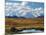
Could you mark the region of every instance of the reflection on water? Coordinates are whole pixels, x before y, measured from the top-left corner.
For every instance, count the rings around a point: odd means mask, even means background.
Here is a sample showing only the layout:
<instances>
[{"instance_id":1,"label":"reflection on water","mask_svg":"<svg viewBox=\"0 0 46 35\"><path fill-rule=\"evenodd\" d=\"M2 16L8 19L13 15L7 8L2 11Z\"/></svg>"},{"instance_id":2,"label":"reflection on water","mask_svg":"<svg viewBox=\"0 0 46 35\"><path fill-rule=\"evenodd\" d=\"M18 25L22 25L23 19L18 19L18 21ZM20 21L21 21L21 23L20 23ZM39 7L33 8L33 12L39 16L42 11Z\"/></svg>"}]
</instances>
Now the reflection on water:
<instances>
[{"instance_id":1,"label":"reflection on water","mask_svg":"<svg viewBox=\"0 0 46 35\"><path fill-rule=\"evenodd\" d=\"M20 32L28 32L26 33L31 32L33 32L31 33L35 32L33 33L44 32L40 30L31 29L33 30L24 30Z\"/></svg>"},{"instance_id":2,"label":"reflection on water","mask_svg":"<svg viewBox=\"0 0 46 35\"><path fill-rule=\"evenodd\" d=\"M26 30L20 31L16 33L14 31L14 34L11 34L9 33L5 35L15 35L19 33L21 34L26 33L42 33L44 31L32 29L30 30Z\"/></svg>"}]
</instances>

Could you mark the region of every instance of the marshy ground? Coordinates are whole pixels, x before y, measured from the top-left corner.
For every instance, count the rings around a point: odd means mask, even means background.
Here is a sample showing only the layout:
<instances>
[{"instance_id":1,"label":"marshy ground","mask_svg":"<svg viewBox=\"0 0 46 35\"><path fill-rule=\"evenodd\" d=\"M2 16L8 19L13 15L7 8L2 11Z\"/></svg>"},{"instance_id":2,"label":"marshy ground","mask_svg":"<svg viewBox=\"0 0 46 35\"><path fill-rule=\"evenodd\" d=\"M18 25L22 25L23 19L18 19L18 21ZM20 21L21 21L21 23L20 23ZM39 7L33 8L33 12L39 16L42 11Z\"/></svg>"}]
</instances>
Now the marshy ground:
<instances>
[{"instance_id":1,"label":"marshy ground","mask_svg":"<svg viewBox=\"0 0 46 35\"><path fill-rule=\"evenodd\" d=\"M43 32L44 28L44 19L42 18L34 18L30 19L32 18L27 19L17 18L6 18L5 21L5 28L6 32L10 33L14 33L9 30L13 27L14 27L18 30L28 30L26 29L30 30L29 29L42 30Z\"/></svg>"}]
</instances>

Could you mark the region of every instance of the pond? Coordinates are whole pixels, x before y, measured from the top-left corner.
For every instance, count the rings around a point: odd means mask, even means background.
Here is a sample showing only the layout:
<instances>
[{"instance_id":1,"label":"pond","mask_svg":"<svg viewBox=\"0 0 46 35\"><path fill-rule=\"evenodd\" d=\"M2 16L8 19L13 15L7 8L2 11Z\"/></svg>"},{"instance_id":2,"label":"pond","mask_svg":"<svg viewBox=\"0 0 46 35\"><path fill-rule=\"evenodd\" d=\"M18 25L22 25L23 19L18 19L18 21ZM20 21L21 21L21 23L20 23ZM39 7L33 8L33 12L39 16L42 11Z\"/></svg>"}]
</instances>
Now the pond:
<instances>
[{"instance_id":1,"label":"pond","mask_svg":"<svg viewBox=\"0 0 46 35\"><path fill-rule=\"evenodd\" d=\"M29 33L39 33L44 31L32 29L30 30L24 30L20 32Z\"/></svg>"},{"instance_id":2,"label":"pond","mask_svg":"<svg viewBox=\"0 0 46 35\"><path fill-rule=\"evenodd\" d=\"M41 33L45 31L39 30L32 29L30 30L24 30L12 33L6 33L6 35L11 35L22 34L34 33Z\"/></svg>"}]
</instances>

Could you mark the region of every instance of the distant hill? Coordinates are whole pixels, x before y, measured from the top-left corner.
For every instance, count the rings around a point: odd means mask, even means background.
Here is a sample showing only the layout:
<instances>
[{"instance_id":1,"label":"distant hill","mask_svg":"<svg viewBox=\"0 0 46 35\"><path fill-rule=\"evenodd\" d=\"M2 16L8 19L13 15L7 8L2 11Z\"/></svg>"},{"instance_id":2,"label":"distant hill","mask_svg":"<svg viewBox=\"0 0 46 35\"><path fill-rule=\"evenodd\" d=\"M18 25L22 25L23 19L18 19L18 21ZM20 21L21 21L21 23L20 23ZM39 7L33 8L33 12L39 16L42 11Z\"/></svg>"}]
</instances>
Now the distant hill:
<instances>
[{"instance_id":1,"label":"distant hill","mask_svg":"<svg viewBox=\"0 0 46 35\"><path fill-rule=\"evenodd\" d=\"M19 18L16 16L4 16L7 18Z\"/></svg>"},{"instance_id":2,"label":"distant hill","mask_svg":"<svg viewBox=\"0 0 46 35\"><path fill-rule=\"evenodd\" d=\"M44 16L39 16L36 18L44 18Z\"/></svg>"},{"instance_id":3,"label":"distant hill","mask_svg":"<svg viewBox=\"0 0 46 35\"><path fill-rule=\"evenodd\" d=\"M26 17L22 17L12 16L5 16L5 18L24 18Z\"/></svg>"},{"instance_id":4,"label":"distant hill","mask_svg":"<svg viewBox=\"0 0 46 35\"><path fill-rule=\"evenodd\" d=\"M12 16L5 16L5 18L24 18L26 17L22 17ZM35 17L38 18L44 18L44 16L37 16L39 17Z\"/></svg>"}]
</instances>

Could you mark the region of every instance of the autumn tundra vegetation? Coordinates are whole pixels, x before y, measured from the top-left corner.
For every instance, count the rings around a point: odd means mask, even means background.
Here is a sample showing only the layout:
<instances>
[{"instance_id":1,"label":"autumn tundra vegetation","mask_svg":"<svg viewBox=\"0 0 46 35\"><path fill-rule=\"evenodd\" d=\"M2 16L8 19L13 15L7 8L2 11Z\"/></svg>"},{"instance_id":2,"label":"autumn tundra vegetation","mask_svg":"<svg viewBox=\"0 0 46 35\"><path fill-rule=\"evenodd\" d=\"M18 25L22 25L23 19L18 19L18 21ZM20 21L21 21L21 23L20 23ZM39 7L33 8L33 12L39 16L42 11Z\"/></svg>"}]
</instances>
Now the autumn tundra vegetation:
<instances>
[{"instance_id":1,"label":"autumn tundra vegetation","mask_svg":"<svg viewBox=\"0 0 46 35\"><path fill-rule=\"evenodd\" d=\"M5 27L8 32L12 27L13 27L17 29L17 30L30 29L44 29L44 19L42 18L30 18L26 19L20 18L6 18L5 21Z\"/></svg>"}]
</instances>

